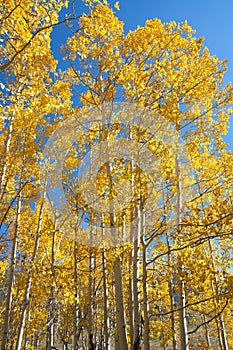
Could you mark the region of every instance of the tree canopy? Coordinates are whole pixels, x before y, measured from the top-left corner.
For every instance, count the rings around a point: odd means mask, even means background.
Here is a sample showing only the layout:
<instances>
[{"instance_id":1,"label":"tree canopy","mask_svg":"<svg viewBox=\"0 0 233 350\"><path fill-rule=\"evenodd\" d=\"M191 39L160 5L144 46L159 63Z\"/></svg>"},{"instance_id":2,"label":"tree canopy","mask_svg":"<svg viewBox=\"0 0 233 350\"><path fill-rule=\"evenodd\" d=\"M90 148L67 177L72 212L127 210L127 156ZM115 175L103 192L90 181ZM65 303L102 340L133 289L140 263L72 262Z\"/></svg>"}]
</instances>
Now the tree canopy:
<instances>
[{"instance_id":1,"label":"tree canopy","mask_svg":"<svg viewBox=\"0 0 233 350\"><path fill-rule=\"evenodd\" d=\"M1 133L0 148L0 311L1 350L14 349L64 349L143 350L156 349L216 349L227 350L233 347L232 316L233 278L232 274L233 158L224 141L232 111L233 91L231 84L223 85L223 77L227 68L226 61L221 61L204 46L204 39L195 37L195 31L186 23L162 23L158 18L147 20L144 26L125 33L124 23L117 18L118 2L112 7L105 1L84 0L86 11L77 15L79 4L52 0L6 0L0 12L1 31L0 86ZM67 26L71 33L60 49L67 68L59 68L51 48L51 32L56 26ZM66 9L67 15L59 19L60 11Z\"/></svg>"}]
</instances>

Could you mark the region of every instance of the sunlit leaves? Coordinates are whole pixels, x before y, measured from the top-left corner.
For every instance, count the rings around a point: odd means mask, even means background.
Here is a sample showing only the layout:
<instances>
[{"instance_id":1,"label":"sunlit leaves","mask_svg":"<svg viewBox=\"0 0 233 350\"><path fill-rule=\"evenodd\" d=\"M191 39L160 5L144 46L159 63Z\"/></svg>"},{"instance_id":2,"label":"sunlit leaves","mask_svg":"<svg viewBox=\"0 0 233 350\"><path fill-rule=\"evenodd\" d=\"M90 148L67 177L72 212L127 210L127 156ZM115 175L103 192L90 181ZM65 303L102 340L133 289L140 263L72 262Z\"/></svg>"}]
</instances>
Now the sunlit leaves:
<instances>
[{"instance_id":1,"label":"sunlit leaves","mask_svg":"<svg viewBox=\"0 0 233 350\"><path fill-rule=\"evenodd\" d=\"M178 151L170 140L169 146L147 130L130 124L128 115L121 114L115 123L101 128L96 126L83 133L79 132L65 157L62 178L66 199L75 214L80 214L80 206L87 219L107 230L117 225L124 231L124 225L137 216L139 197L142 212L147 199L151 183L156 178L161 186L153 188L148 216L143 218L137 263L142 336L144 332L143 292L147 291L151 344L156 348L170 346L174 332L178 334L178 321L172 330L171 315L178 316L177 295L180 281L184 282L187 301L185 306L189 323L190 341L200 349L207 349L205 332L217 341L218 328L223 317L230 348L232 322L230 311L232 303L232 269L233 171L232 152L226 150L223 137L227 132L233 96L231 83L222 87L222 80L227 61L220 61L204 47L203 38L195 38L195 31L186 23L163 23L158 19L147 20L145 25L125 33L123 24L106 1L84 1L89 9L76 22L77 27L62 48L68 67L64 72L57 72L57 63L50 48L52 26L58 22L58 12L68 2L23 0L19 2L5 1L1 14L1 66L5 77L1 85L1 209L1 243L0 280L4 297L9 286L8 280L14 239L17 238L16 268L13 282L9 346L15 347L20 317L26 304L26 317L23 346L28 349L44 347L48 329L53 324L57 346L72 345L74 330L74 315L77 315L78 331L83 343L88 344L89 320L87 314L91 312L93 317L93 331L100 345L103 338L104 309L108 303L109 336L114 339L116 332L116 308L113 266L116 259L120 259L123 285L126 322L126 329L128 333L133 312L130 308L130 282L133 278L132 263L133 241L118 248L109 248L107 238L103 235L99 247L92 247L90 242L97 242L96 228L86 230L76 221L76 235L64 236L58 228L60 216L51 209L50 198L42 199L40 176L42 152L46 141L60 125L64 127L74 117L82 124L81 113L83 106L101 106L118 102L126 102L147 108L148 117L154 126L158 121L153 112L160 114L176 131L178 138L182 139L182 146ZM122 132L128 139L144 145L156 160L160 161L160 179L154 164L149 177L140 167L124 157L116 157L110 161L106 151L94 180L86 170L85 193L79 191L77 169L94 143L121 141ZM179 226L173 215L177 200L179 180L181 185L183 206ZM93 209L89 194L94 187L105 212ZM108 211L109 198L118 202L124 208L115 214L115 222ZM52 184L56 189L57 177L55 166L46 159L45 165L52 175ZM181 175L178 179L174 157L176 150L181 158ZM22 203L22 212L18 223L17 205L20 196ZM58 138L56 147L66 144L67 139ZM146 284L143 278L142 263L146 265ZM24 295L30 280L30 292L26 301ZM0 313L4 314L5 303L1 300ZM104 280L107 285L108 296L104 294ZM143 257L142 242L147 254ZM34 254L36 239L39 245ZM119 2L113 6L119 11ZM105 271L103 271L103 254L105 261ZM72 227L67 225L66 234Z\"/></svg>"}]
</instances>

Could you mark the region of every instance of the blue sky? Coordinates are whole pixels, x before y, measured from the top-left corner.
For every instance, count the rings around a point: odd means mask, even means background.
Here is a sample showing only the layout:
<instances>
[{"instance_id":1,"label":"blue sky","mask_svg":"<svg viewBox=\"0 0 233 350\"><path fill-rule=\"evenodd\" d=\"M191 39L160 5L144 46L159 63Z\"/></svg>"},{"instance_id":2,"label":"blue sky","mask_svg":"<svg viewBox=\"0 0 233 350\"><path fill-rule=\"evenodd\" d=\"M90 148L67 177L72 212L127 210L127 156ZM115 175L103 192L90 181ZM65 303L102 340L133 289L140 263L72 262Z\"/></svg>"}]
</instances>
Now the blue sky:
<instances>
[{"instance_id":1,"label":"blue sky","mask_svg":"<svg viewBox=\"0 0 233 350\"><path fill-rule=\"evenodd\" d=\"M190 25L196 30L196 37L205 36L204 44L208 47L211 53L217 56L220 60L228 59L228 69L224 81L227 82L233 80L233 0L156 0L122 0L120 3L120 11L117 12L118 17L125 22L125 32L131 29L135 29L139 25L144 25L146 20L155 17L159 18L164 22L175 21L180 22L187 20ZM61 40L65 37L64 26L55 28L53 35L53 49L57 56ZM233 150L233 116L231 119L231 127L226 139ZM77 7L81 12L84 7L80 4L82 0L77 0ZM114 4L115 1L109 0L110 4Z\"/></svg>"}]
</instances>

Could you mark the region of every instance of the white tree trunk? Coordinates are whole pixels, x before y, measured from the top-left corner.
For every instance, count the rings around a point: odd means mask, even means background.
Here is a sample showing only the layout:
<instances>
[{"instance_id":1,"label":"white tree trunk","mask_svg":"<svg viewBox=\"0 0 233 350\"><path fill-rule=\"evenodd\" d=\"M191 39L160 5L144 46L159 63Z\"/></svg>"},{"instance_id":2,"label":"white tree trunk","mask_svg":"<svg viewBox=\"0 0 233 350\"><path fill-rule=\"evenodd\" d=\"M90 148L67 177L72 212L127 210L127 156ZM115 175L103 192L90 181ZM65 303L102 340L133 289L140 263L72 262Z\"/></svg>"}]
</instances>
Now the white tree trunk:
<instances>
[{"instance_id":1,"label":"white tree trunk","mask_svg":"<svg viewBox=\"0 0 233 350\"><path fill-rule=\"evenodd\" d=\"M1 200L4 193L4 189L5 183L4 185L6 175L7 167L7 160L10 149L12 137L13 129L14 116L12 116L12 117L9 124L8 129L8 135L5 148L5 152L3 161L3 165L2 170L0 184L0 198Z\"/></svg>"},{"instance_id":2,"label":"white tree trunk","mask_svg":"<svg viewBox=\"0 0 233 350\"><path fill-rule=\"evenodd\" d=\"M77 284L78 280L77 261L77 242L75 239L74 244L74 278L75 288L74 286L75 294L74 313L74 350L78 350L78 304L77 300L78 296L78 288Z\"/></svg>"},{"instance_id":3,"label":"white tree trunk","mask_svg":"<svg viewBox=\"0 0 233 350\"><path fill-rule=\"evenodd\" d=\"M89 262L89 266L88 285L88 330L89 344L89 348L90 350L94 349L94 345L93 324L93 284L92 271L93 273L92 266L92 258L93 260L92 252L90 252Z\"/></svg>"},{"instance_id":4,"label":"white tree trunk","mask_svg":"<svg viewBox=\"0 0 233 350\"><path fill-rule=\"evenodd\" d=\"M54 346L54 321L56 312L55 309L55 290L54 285L51 285L50 289L50 293L48 303L48 312L47 333L47 341L46 350L51 350ZM56 228L57 224L55 219L54 228L54 230L52 239L51 256L51 275L53 281L55 277L55 268L56 248L56 238L57 234Z\"/></svg>"},{"instance_id":5,"label":"white tree trunk","mask_svg":"<svg viewBox=\"0 0 233 350\"><path fill-rule=\"evenodd\" d=\"M182 278L183 267L182 266L182 262L180 262L179 267L179 272L178 276L180 276L180 278L178 282L178 298L179 318L180 340L180 346L181 350L189 350L188 339L187 325L186 312L185 287L184 282ZM176 216L177 221L176 223L178 236L180 233L181 216L182 206L182 195L181 174L180 165L178 157L176 157L176 163L177 185L177 195L176 212L177 218Z\"/></svg>"},{"instance_id":6,"label":"white tree trunk","mask_svg":"<svg viewBox=\"0 0 233 350\"><path fill-rule=\"evenodd\" d=\"M107 281L106 264L105 253L103 250L102 255L103 274L103 280L104 298L104 349L102 350L108 350L109 348L109 326L108 307L108 286Z\"/></svg>"},{"instance_id":7,"label":"white tree trunk","mask_svg":"<svg viewBox=\"0 0 233 350\"><path fill-rule=\"evenodd\" d=\"M124 304L123 297L122 282L121 265L120 258L118 257L117 256L114 262L114 266L115 288L116 304L117 326L117 344L116 348L120 350L128 350L128 346L126 334L126 329L124 311Z\"/></svg>"},{"instance_id":8,"label":"white tree trunk","mask_svg":"<svg viewBox=\"0 0 233 350\"><path fill-rule=\"evenodd\" d=\"M140 198L139 201L137 211L137 221L136 225L132 229L136 231L132 233L134 238L135 236L135 239L133 245L133 309L134 321L133 344L133 348L134 350L138 350L140 346L140 341L141 333L140 335L141 327L140 311L139 294L138 282L139 280L139 266L138 268L139 260L139 250L141 231L141 217L140 202Z\"/></svg>"},{"instance_id":9,"label":"white tree trunk","mask_svg":"<svg viewBox=\"0 0 233 350\"><path fill-rule=\"evenodd\" d=\"M133 318L133 296L132 279L131 275L132 265L132 252L130 252L129 263L129 279L128 284L129 292L128 301L129 319L129 332L130 338L131 350L133 350L134 329Z\"/></svg>"},{"instance_id":10,"label":"white tree trunk","mask_svg":"<svg viewBox=\"0 0 233 350\"><path fill-rule=\"evenodd\" d=\"M175 324L174 305L174 293L172 283L172 278L169 282L168 280L168 287L170 300L171 316L171 320L172 338L172 342L173 350L177 350L177 346L176 333ZM166 234L166 239L168 255L168 265L169 267L172 266L172 255L171 255L169 239L168 234Z\"/></svg>"},{"instance_id":11,"label":"white tree trunk","mask_svg":"<svg viewBox=\"0 0 233 350\"><path fill-rule=\"evenodd\" d=\"M27 308L29 300L30 291L32 280L32 278L29 271L29 276L28 276L24 293L24 297L20 322L18 335L17 342L15 350L21 350L25 325L26 319ZM43 209L43 200L40 207L40 208L36 234L34 248L31 259L31 263L32 265L35 259L39 244L39 240L41 232L42 217Z\"/></svg>"},{"instance_id":12,"label":"white tree trunk","mask_svg":"<svg viewBox=\"0 0 233 350\"><path fill-rule=\"evenodd\" d=\"M219 344L222 350L228 350L228 345L225 327L222 315L219 315L216 320L217 330L218 328ZM214 300L216 306L216 310L220 308L220 304L219 291L218 282L216 278L216 276L215 275L211 283L212 292L215 297ZM210 257L210 263L214 271L216 269L214 261L213 252L212 246L210 240L208 240L208 246Z\"/></svg>"},{"instance_id":13,"label":"white tree trunk","mask_svg":"<svg viewBox=\"0 0 233 350\"><path fill-rule=\"evenodd\" d=\"M14 233L12 247L11 259L11 263L9 275L9 280L7 290L6 304L4 318L2 332L2 337L1 350L7 350L7 345L9 330L10 318L11 310L12 296L13 284L15 272L16 258L18 239L18 228L20 220L21 208L21 194L19 194L17 205L16 216L16 220L14 226Z\"/></svg>"},{"instance_id":14,"label":"white tree trunk","mask_svg":"<svg viewBox=\"0 0 233 350\"><path fill-rule=\"evenodd\" d=\"M204 313L203 315L203 321L205 324L205 334L207 346L211 349L211 347L212 347L210 338L209 334L208 325L206 323L206 318Z\"/></svg>"},{"instance_id":15,"label":"white tree trunk","mask_svg":"<svg viewBox=\"0 0 233 350\"><path fill-rule=\"evenodd\" d=\"M144 350L150 350L150 342L149 338L150 336L149 319L149 315L148 308L149 310L148 300L147 281L147 254L146 256L147 250L146 252L147 247L142 236L141 238L143 255L143 272L142 279L143 297L143 301L142 308L143 306L144 318L143 322L144 324L144 336L143 340L144 346Z\"/></svg>"},{"instance_id":16,"label":"white tree trunk","mask_svg":"<svg viewBox=\"0 0 233 350\"><path fill-rule=\"evenodd\" d=\"M185 300L185 289L183 280L179 280L178 285L178 298L179 318L180 336L180 340L181 350L188 350L189 346L188 345L187 323L186 319ZM182 272L182 268L180 268L179 273L180 275Z\"/></svg>"}]
</instances>

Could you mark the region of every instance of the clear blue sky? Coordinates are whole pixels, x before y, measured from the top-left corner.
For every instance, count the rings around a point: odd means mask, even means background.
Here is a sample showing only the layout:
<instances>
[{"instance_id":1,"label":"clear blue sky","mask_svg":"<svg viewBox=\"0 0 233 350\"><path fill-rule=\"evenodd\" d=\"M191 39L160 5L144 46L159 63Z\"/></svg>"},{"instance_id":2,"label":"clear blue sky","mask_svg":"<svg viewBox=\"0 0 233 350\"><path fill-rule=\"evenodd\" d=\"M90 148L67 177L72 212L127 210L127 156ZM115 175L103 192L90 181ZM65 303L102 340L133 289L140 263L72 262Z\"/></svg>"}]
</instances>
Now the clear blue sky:
<instances>
[{"instance_id":1,"label":"clear blue sky","mask_svg":"<svg viewBox=\"0 0 233 350\"><path fill-rule=\"evenodd\" d=\"M120 11L116 11L119 18L124 21L126 33L129 29L134 29L139 25L144 25L146 20L155 17L159 18L164 22L168 22L173 20L180 22L186 20L196 31L196 37L204 36L205 40L204 44L210 49L211 54L215 54L220 59L228 59L228 69L224 81L227 82L233 80L233 0L157 0L122 0L120 3ZM57 27L53 36L53 49L58 56L58 48L65 33L61 33L61 29ZM230 131L226 139L233 150L233 116L232 118ZM80 4L81 0L77 0L77 7L81 12L84 7ZM114 4L115 0L109 0L110 4Z\"/></svg>"}]
</instances>

